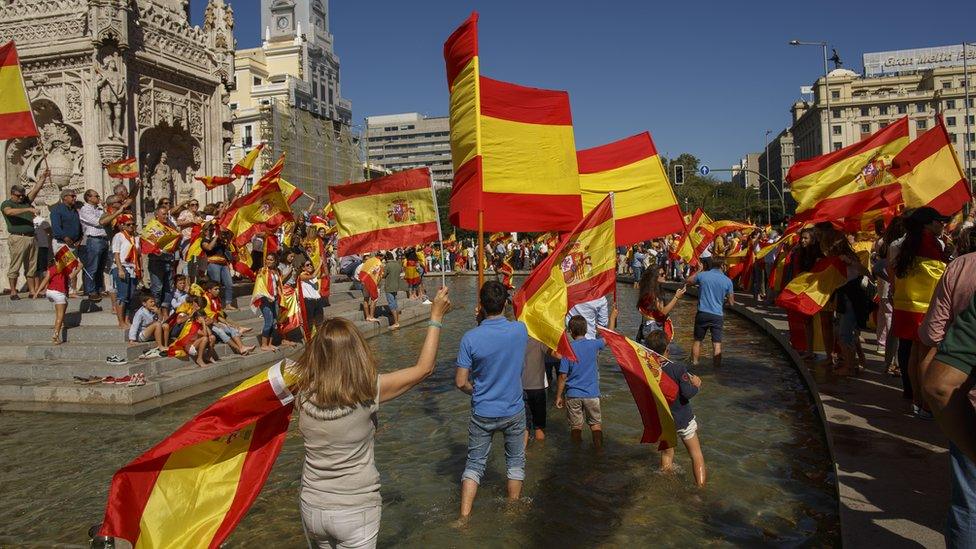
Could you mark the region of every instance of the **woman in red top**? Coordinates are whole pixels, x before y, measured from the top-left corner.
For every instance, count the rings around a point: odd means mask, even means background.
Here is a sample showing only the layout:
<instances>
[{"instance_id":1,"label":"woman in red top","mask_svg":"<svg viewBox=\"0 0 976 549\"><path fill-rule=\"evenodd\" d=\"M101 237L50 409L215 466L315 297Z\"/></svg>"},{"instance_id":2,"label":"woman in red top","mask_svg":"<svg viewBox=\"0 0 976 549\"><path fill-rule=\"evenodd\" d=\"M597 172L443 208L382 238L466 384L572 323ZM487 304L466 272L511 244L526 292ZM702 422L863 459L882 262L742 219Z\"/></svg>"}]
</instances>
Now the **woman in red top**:
<instances>
[{"instance_id":1,"label":"woman in red top","mask_svg":"<svg viewBox=\"0 0 976 549\"><path fill-rule=\"evenodd\" d=\"M661 295L660 283L657 269L649 269L643 273L638 285L638 298L637 307L642 316L637 336L637 341L643 341L644 334L658 329L663 330L669 343L673 338L673 326L669 315L671 311L687 290L684 286L678 288L670 301L665 303Z\"/></svg>"},{"instance_id":2,"label":"woman in red top","mask_svg":"<svg viewBox=\"0 0 976 549\"><path fill-rule=\"evenodd\" d=\"M41 283L37 288L37 292L30 297L37 298L39 293L46 289L46 297L54 304L55 310L55 319L53 329L52 343L59 346L63 341L62 337L63 323L67 307L67 300L70 269L58 270L56 263L52 263L48 268L44 278Z\"/></svg>"}]
</instances>

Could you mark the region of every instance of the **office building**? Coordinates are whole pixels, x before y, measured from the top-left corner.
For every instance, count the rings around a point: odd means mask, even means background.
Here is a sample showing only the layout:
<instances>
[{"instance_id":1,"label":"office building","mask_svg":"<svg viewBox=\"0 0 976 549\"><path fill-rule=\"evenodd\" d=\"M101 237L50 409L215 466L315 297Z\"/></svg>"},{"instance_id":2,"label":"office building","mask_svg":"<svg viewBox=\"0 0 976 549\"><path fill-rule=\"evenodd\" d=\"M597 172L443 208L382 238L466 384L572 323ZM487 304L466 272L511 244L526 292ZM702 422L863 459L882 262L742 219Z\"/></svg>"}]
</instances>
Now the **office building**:
<instances>
[{"instance_id":1,"label":"office building","mask_svg":"<svg viewBox=\"0 0 976 549\"><path fill-rule=\"evenodd\" d=\"M449 124L449 117L428 117L415 112L398 114L366 117L367 155L369 163L382 166L392 171L396 171L425 166L430 169L435 186L451 186L453 182L453 169L450 145Z\"/></svg>"},{"instance_id":2,"label":"office building","mask_svg":"<svg viewBox=\"0 0 976 549\"><path fill-rule=\"evenodd\" d=\"M776 200L784 187L785 176L794 162L794 146L792 134L788 127L770 140L766 150L760 153L758 160L758 170L762 175L760 185L760 197L766 197L765 181L772 181L773 188L769 195Z\"/></svg>"},{"instance_id":3,"label":"office building","mask_svg":"<svg viewBox=\"0 0 976 549\"><path fill-rule=\"evenodd\" d=\"M744 188L755 188L759 187L759 177L757 173L759 170L759 159L760 153L747 153L745 157L741 159L738 164L732 166L732 183Z\"/></svg>"}]
</instances>

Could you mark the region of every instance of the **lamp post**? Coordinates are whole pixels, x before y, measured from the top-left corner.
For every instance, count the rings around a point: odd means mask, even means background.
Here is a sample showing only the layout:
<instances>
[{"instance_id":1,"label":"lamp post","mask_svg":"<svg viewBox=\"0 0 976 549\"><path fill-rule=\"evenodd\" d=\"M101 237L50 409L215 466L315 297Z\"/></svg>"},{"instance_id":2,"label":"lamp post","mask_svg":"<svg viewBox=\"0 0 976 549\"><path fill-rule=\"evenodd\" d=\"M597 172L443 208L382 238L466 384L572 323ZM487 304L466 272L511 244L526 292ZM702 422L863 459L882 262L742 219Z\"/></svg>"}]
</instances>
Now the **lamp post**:
<instances>
[{"instance_id":1,"label":"lamp post","mask_svg":"<svg viewBox=\"0 0 976 549\"><path fill-rule=\"evenodd\" d=\"M764 147L765 153L765 163L766 183L767 221L767 225L771 225L771 213L769 181L770 181L769 162L769 147L768 149L769 142L768 137L772 130L766 130L764 135L765 141Z\"/></svg>"},{"instance_id":2,"label":"lamp post","mask_svg":"<svg viewBox=\"0 0 976 549\"><path fill-rule=\"evenodd\" d=\"M972 175L971 164L972 146L970 138L971 134L970 111L971 111L970 102L970 86L968 60L968 51L969 43L963 42L963 49L964 86L965 100L966 135L964 141L966 177L970 182L971 192L974 185Z\"/></svg>"},{"instance_id":3,"label":"lamp post","mask_svg":"<svg viewBox=\"0 0 976 549\"><path fill-rule=\"evenodd\" d=\"M830 136L830 119L831 115L830 108L830 97L828 69L828 61L827 52L828 42L824 41L817 42L813 41L790 40L788 45L795 46L820 46L822 49L825 86L826 122L827 127L822 137L822 143L824 136ZM830 150L828 138L828 146L820 153L824 154Z\"/></svg>"}]
</instances>

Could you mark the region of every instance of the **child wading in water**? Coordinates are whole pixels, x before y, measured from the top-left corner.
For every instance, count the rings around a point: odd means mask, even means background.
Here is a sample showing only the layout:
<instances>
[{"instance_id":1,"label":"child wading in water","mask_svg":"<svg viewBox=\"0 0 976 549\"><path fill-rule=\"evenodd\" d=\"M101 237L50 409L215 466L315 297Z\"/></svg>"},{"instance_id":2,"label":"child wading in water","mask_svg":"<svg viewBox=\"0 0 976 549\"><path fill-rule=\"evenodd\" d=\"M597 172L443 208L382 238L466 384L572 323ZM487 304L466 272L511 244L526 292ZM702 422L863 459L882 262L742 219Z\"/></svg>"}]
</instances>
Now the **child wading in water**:
<instances>
[{"instance_id":1,"label":"child wading in water","mask_svg":"<svg viewBox=\"0 0 976 549\"><path fill-rule=\"evenodd\" d=\"M562 357L560 364L555 407L567 409L567 416L571 431L571 437L574 442L581 442L584 418L592 433L594 448L601 449L603 440L601 420L600 391L597 369L597 355L606 345L602 338L586 339L587 325L585 318L579 314L570 318L568 329L573 340L571 346L579 361L573 361ZM617 314L617 309L614 305L609 316L609 329L615 329Z\"/></svg>"},{"instance_id":2,"label":"child wading in water","mask_svg":"<svg viewBox=\"0 0 976 549\"><path fill-rule=\"evenodd\" d=\"M673 417L678 435L682 440L692 460L692 466L696 483L700 488L706 484L706 468L697 431L698 425L689 400L699 393L702 380L697 376L688 372L685 366L670 360L662 360L662 370L678 384L680 391L678 397L669 407ZM663 331L655 330L646 335L645 344L649 349L667 359L668 355L667 337ZM670 448L661 452L661 471L673 471L674 448Z\"/></svg>"}]
</instances>

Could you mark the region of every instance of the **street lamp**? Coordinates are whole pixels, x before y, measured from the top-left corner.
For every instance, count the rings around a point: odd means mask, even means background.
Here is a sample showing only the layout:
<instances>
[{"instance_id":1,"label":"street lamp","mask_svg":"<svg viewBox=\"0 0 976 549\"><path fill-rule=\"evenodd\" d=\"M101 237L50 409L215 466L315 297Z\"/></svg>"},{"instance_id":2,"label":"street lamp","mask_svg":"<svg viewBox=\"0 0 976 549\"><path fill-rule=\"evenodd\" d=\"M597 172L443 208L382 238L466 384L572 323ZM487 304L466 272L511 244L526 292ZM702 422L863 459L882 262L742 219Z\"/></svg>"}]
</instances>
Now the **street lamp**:
<instances>
[{"instance_id":1,"label":"street lamp","mask_svg":"<svg viewBox=\"0 0 976 549\"><path fill-rule=\"evenodd\" d=\"M788 45L795 46L821 46L823 55L823 65L825 84L825 92L826 114L827 128L823 131L825 136L829 135L830 123L830 96L828 70L828 61L827 52L828 42L824 41L817 42L815 41L809 41L791 40ZM828 145L821 153L826 153L829 149Z\"/></svg>"},{"instance_id":2,"label":"street lamp","mask_svg":"<svg viewBox=\"0 0 976 549\"><path fill-rule=\"evenodd\" d=\"M964 141L966 177L970 182L971 191L974 184L973 182L971 164L972 146L970 138L971 134L970 111L970 85L968 59L968 51L969 43L963 42L963 49L964 86L965 98L965 107L966 135Z\"/></svg>"},{"instance_id":3,"label":"street lamp","mask_svg":"<svg viewBox=\"0 0 976 549\"><path fill-rule=\"evenodd\" d=\"M768 149L769 142L768 138L772 130L765 130L765 143L764 147L765 151L765 162L767 186L766 192L767 210L767 225L771 225L771 213L769 181L770 180L769 161L769 147Z\"/></svg>"}]
</instances>

